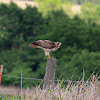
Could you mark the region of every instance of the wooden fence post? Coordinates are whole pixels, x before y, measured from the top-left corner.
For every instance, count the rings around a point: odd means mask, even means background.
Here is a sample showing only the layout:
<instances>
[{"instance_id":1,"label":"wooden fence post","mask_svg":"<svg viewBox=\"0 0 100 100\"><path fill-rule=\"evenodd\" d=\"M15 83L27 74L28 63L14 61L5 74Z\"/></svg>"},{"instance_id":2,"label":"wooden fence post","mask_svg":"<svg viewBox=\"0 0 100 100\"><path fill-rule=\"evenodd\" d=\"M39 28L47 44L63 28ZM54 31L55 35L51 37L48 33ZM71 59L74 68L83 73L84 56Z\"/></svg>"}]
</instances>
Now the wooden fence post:
<instances>
[{"instance_id":1,"label":"wooden fence post","mask_svg":"<svg viewBox=\"0 0 100 100\"><path fill-rule=\"evenodd\" d=\"M47 89L45 88L52 86L54 84L55 76L56 71L57 59L51 58L52 59L48 59L47 62L45 75L44 80L43 89Z\"/></svg>"},{"instance_id":2,"label":"wooden fence post","mask_svg":"<svg viewBox=\"0 0 100 100\"><path fill-rule=\"evenodd\" d=\"M23 99L22 90L22 80L23 76L22 71L21 69L21 99L23 100L22 97Z\"/></svg>"},{"instance_id":3,"label":"wooden fence post","mask_svg":"<svg viewBox=\"0 0 100 100\"><path fill-rule=\"evenodd\" d=\"M3 69L4 66L2 65L0 65L0 84L1 86L1 82Z\"/></svg>"}]
</instances>

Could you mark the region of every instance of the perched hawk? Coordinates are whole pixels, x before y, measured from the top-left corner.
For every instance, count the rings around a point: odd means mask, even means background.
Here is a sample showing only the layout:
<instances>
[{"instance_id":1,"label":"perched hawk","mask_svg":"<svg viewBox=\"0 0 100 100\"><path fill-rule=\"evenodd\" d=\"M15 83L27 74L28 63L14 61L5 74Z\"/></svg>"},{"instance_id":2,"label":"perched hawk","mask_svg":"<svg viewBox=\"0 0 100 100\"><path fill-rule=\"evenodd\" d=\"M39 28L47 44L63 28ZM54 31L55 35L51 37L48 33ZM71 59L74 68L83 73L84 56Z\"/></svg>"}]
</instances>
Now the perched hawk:
<instances>
[{"instance_id":1,"label":"perched hawk","mask_svg":"<svg viewBox=\"0 0 100 100\"><path fill-rule=\"evenodd\" d=\"M33 41L32 44L29 45L29 47L31 47L40 48L44 50L46 57L47 55L49 59L50 57L49 53L52 51L54 51L58 49L61 45L61 43L59 42L54 42L47 40L40 40L36 41Z\"/></svg>"}]
</instances>

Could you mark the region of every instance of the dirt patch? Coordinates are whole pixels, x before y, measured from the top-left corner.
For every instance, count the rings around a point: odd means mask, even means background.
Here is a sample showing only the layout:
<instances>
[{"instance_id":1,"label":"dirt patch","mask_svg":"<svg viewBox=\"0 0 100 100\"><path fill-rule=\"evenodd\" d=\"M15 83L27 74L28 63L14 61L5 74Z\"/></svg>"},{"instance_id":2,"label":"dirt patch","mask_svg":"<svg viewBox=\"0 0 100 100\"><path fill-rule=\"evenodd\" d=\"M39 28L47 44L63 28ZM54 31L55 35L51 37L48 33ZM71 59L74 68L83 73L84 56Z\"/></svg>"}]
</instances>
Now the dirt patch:
<instances>
[{"instance_id":1,"label":"dirt patch","mask_svg":"<svg viewBox=\"0 0 100 100\"><path fill-rule=\"evenodd\" d=\"M19 95L20 93L20 88L14 87L0 87L0 94L11 95Z\"/></svg>"},{"instance_id":2,"label":"dirt patch","mask_svg":"<svg viewBox=\"0 0 100 100\"><path fill-rule=\"evenodd\" d=\"M73 13L80 13L81 11L81 6L79 5L73 5L71 9Z\"/></svg>"}]
</instances>

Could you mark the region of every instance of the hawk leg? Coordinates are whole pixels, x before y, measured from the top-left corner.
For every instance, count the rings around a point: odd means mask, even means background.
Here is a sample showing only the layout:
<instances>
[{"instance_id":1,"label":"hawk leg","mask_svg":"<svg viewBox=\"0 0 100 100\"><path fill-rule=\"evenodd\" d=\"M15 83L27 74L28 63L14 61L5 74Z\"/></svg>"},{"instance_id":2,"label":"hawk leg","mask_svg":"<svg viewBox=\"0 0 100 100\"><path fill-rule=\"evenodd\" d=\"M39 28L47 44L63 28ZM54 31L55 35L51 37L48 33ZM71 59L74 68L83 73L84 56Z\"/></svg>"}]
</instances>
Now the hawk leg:
<instances>
[{"instance_id":1,"label":"hawk leg","mask_svg":"<svg viewBox=\"0 0 100 100\"><path fill-rule=\"evenodd\" d=\"M49 60L51 58L48 51L44 50L45 54L48 58Z\"/></svg>"},{"instance_id":2,"label":"hawk leg","mask_svg":"<svg viewBox=\"0 0 100 100\"><path fill-rule=\"evenodd\" d=\"M49 60L51 58L49 54L48 57Z\"/></svg>"}]
</instances>

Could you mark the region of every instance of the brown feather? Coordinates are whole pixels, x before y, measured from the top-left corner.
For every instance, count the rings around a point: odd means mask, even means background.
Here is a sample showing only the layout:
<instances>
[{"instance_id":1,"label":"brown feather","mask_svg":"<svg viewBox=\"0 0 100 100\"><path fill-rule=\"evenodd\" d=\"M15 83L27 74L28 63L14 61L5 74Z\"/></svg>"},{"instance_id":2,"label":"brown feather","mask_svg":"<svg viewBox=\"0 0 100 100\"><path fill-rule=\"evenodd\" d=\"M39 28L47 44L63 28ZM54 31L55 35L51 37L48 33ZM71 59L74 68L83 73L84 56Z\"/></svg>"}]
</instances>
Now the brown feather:
<instances>
[{"instance_id":1,"label":"brown feather","mask_svg":"<svg viewBox=\"0 0 100 100\"><path fill-rule=\"evenodd\" d=\"M38 40L37 42L39 46L40 46L47 49L51 49L55 47L56 46L54 42L47 40Z\"/></svg>"}]
</instances>

